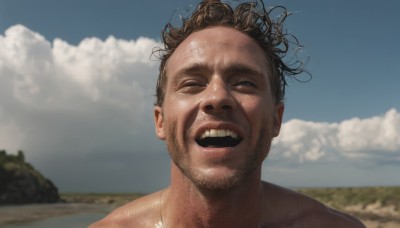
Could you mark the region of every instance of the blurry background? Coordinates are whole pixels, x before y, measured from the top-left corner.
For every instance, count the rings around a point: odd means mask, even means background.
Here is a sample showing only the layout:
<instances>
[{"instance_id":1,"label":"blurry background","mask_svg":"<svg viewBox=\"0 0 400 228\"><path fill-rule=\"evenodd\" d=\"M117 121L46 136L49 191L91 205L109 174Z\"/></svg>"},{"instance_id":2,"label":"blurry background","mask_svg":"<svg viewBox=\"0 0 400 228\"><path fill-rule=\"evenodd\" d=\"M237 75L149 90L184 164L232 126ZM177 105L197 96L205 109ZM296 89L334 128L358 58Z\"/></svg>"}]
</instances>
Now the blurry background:
<instances>
[{"instance_id":1,"label":"blurry background","mask_svg":"<svg viewBox=\"0 0 400 228\"><path fill-rule=\"evenodd\" d=\"M173 14L183 13L198 1L178 0L161 1L151 0L88 0L84 1L74 0L0 0L0 148L16 154L18 150L23 150L27 160L54 182L62 192L151 192L166 186L169 181L169 158L164 144L155 137L153 123L154 86L158 73L158 60L150 55L153 48L160 45L160 31ZM266 5L284 5L294 13L287 21L287 30L295 35L304 46L301 58L311 57L306 69L314 75L310 82L304 83L289 79L284 123L281 134L275 141L270 155L263 168L263 179L289 187L310 187L400 185L400 88L400 50L399 46L400 32L397 24L400 20L400 2L395 0L380 1L376 0L361 1L275 0L266 1Z\"/></svg>"}]
</instances>

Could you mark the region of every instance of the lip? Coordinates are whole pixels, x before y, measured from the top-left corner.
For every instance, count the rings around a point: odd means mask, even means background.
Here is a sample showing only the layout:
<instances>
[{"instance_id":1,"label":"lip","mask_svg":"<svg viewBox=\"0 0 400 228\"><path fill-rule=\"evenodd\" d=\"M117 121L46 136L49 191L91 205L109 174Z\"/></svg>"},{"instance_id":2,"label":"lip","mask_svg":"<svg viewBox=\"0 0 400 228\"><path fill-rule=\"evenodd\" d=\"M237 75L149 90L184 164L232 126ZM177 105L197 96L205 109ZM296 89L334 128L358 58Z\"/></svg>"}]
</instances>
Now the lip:
<instances>
[{"instance_id":1,"label":"lip","mask_svg":"<svg viewBox=\"0 0 400 228\"><path fill-rule=\"evenodd\" d=\"M239 155L238 150L236 147L224 147L222 148L202 147L196 144L198 155L202 156L206 156L207 159L212 159L221 160L222 157L223 159L224 160L228 160L238 156Z\"/></svg>"}]
</instances>

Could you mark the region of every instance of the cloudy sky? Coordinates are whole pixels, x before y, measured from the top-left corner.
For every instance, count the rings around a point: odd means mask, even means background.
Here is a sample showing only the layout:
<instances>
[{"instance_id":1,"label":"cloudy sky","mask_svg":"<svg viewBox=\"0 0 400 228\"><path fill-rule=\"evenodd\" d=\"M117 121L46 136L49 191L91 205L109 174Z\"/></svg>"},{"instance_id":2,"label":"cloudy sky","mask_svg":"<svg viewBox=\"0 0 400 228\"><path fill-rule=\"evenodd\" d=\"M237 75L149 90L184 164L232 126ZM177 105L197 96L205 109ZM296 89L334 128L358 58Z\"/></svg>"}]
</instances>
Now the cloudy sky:
<instances>
[{"instance_id":1,"label":"cloudy sky","mask_svg":"<svg viewBox=\"0 0 400 228\"><path fill-rule=\"evenodd\" d=\"M104 192L151 192L166 186L169 181L169 159L164 144L155 137L152 116L155 82L158 72L158 60L150 55L153 48L160 45L160 31L173 15L183 14L196 1L180 0L163 1L155 0L88 0L84 1L72 0L0 0L0 148L12 153L23 150L29 162L55 182L61 191ZM398 27L400 4L398 0L366 1L273 0L268 2L273 5L284 5L295 14L288 20L287 29L296 35L305 47L301 55L310 58L307 68L313 75L312 81L305 83L290 79L287 91L285 119L281 134L274 142L272 151L263 168L263 179L289 187L306 186L347 186L400 185L400 46L400 31Z\"/></svg>"}]
</instances>

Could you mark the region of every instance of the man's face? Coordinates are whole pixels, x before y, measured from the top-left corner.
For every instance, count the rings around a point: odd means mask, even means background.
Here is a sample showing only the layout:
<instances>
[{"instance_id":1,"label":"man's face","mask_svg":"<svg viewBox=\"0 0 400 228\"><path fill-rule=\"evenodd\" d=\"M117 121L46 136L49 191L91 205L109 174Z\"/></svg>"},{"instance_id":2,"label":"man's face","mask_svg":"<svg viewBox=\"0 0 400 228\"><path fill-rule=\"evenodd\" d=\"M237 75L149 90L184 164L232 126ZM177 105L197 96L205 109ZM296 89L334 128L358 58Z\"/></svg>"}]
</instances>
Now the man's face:
<instances>
[{"instance_id":1,"label":"man's face","mask_svg":"<svg viewBox=\"0 0 400 228\"><path fill-rule=\"evenodd\" d=\"M248 176L261 169L262 163L269 151L272 139L279 133L283 111L283 103L275 104L270 90L270 72L265 54L255 41L248 36L234 29L219 26L203 29L192 34L180 44L168 61L166 67L167 81L165 91L165 98L162 107L155 107L155 116L156 132L159 138L165 140L174 165L178 167L183 174L199 188L221 190L232 188L245 181Z\"/></svg>"}]
</instances>

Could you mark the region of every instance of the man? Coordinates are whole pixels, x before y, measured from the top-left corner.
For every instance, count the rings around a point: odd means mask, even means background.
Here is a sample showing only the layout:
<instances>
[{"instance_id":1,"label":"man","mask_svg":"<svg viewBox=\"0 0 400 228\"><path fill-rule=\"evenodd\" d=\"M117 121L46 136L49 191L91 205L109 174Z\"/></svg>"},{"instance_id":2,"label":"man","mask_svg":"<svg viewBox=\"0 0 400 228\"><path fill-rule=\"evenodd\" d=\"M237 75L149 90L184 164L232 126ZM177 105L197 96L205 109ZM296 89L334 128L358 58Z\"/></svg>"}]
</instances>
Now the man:
<instances>
[{"instance_id":1,"label":"man","mask_svg":"<svg viewBox=\"0 0 400 228\"><path fill-rule=\"evenodd\" d=\"M282 24L287 14L285 8L280 19L273 21L269 16L270 11L265 10L262 2L240 4L234 9L229 5L216 0L204 0L198 6L191 16L183 21L182 27L178 28L168 24L162 34L165 47L162 51L160 73L157 85L157 100L154 111L156 133L159 138L165 141L172 160L170 186L160 191L134 201L116 210L92 227L247 227L364 227L357 219L329 208L318 202L303 195L261 180L261 166L270 149L272 139L279 134L284 108L283 102L285 81L283 76L301 73L302 67L293 68L283 62L282 57L287 52L289 42L283 33Z\"/></svg>"}]
</instances>

